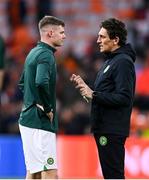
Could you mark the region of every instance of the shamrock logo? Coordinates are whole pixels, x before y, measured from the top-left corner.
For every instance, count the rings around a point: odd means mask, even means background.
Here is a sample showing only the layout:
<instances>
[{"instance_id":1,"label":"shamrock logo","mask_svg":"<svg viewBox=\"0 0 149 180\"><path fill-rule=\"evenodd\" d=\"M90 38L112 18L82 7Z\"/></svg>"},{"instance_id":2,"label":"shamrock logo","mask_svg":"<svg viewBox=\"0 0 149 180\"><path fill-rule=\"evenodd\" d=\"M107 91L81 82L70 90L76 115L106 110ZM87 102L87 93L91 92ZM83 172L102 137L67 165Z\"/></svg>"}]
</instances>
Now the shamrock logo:
<instances>
[{"instance_id":1,"label":"shamrock logo","mask_svg":"<svg viewBox=\"0 0 149 180\"><path fill-rule=\"evenodd\" d=\"M99 142L101 146L105 146L107 143L107 138L104 136L102 136L99 138Z\"/></svg>"},{"instance_id":2,"label":"shamrock logo","mask_svg":"<svg viewBox=\"0 0 149 180\"><path fill-rule=\"evenodd\" d=\"M50 166L51 165L54 163L54 159L52 158L48 158L47 162Z\"/></svg>"}]
</instances>

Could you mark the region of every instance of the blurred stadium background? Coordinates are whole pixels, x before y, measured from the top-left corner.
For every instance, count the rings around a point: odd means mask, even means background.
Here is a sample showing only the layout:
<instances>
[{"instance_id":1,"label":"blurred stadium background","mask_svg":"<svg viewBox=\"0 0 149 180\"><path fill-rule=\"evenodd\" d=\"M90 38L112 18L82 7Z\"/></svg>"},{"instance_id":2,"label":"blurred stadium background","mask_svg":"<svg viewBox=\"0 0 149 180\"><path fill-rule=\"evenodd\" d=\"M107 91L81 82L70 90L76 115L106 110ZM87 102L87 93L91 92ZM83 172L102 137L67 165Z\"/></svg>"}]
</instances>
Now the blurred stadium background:
<instances>
[{"instance_id":1,"label":"blurred stadium background","mask_svg":"<svg viewBox=\"0 0 149 180\"><path fill-rule=\"evenodd\" d=\"M80 74L90 86L92 86L97 72L103 62L96 44L97 35L99 28L99 24L103 19L111 17L118 17L126 23L128 30L128 42L132 43L137 53L137 60L135 65L137 76L137 82L134 106L131 118L131 133L126 145L126 178L149 178L149 1L147 0L0 0L0 34L4 39L6 48L5 59L5 74L4 81L1 93L0 118L0 178L23 178L25 174L24 160L19 132L18 125L18 119L22 103L22 95L17 86L19 77L22 70L25 58L30 49L35 45L39 38L37 27L38 20L45 15L54 15L64 20L66 24L66 34L67 38L64 47L60 48L56 54L58 67L57 86L57 109L59 117L58 148L59 174L60 178L95 178L102 177L97 158L97 154L94 142L90 134L90 121L89 119L90 105L85 102L69 81L69 78L72 73Z\"/></svg>"}]
</instances>

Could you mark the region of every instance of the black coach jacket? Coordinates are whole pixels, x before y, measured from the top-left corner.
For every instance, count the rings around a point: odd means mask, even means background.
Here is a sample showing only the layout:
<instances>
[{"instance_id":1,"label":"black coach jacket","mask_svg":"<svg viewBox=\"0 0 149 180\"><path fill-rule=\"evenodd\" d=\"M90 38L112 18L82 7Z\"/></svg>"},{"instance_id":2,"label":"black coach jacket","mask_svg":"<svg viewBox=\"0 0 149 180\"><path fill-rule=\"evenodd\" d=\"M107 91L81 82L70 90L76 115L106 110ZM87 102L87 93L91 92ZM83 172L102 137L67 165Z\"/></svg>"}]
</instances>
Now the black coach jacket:
<instances>
[{"instance_id":1,"label":"black coach jacket","mask_svg":"<svg viewBox=\"0 0 149 180\"><path fill-rule=\"evenodd\" d=\"M127 136L129 135L130 123L130 118L133 104L133 100L135 91L135 84L136 80L135 69L134 64L136 57L135 53L130 44L126 44L126 45L121 47L109 54L108 53L107 59L98 73L94 85L94 90L91 109L91 113L92 131L93 133L112 134Z\"/></svg>"}]
</instances>

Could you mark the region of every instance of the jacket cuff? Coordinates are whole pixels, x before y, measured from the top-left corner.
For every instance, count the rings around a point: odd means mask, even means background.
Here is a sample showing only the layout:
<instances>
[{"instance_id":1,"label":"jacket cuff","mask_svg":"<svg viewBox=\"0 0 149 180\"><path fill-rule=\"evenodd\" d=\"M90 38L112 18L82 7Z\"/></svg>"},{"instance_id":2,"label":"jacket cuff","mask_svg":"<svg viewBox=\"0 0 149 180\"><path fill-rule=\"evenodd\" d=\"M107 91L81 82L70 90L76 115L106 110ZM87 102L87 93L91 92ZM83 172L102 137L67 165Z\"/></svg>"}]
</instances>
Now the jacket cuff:
<instances>
[{"instance_id":1,"label":"jacket cuff","mask_svg":"<svg viewBox=\"0 0 149 180\"><path fill-rule=\"evenodd\" d=\"M99 92L93 91L92 96L92 101L94 101L98 95L96 94Z\"/></svg>"},{"instance_id":2,"label":"jacket cuff","mask_svg":"<svg viewBox=\"0 0 149 180\"><path fill-rule=\"evenodd\" d=\"M44 110L46 113L53 112L53 108L51 106L49 107L44 107Z\"/></svg>"}]
</instances>

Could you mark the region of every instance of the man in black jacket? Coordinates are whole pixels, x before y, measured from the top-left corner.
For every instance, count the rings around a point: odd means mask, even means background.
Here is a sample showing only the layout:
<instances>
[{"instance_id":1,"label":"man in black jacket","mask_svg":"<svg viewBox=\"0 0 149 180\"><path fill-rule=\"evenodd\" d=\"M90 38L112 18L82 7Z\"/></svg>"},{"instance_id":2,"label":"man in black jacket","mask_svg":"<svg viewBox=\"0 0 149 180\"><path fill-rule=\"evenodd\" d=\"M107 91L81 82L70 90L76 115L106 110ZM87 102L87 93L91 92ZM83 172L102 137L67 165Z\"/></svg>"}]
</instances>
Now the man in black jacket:
<instances>
[{"instance_id":1,"label":"man in black jacket","mask_svg":"<svg viewBox=\"0 0 149 180\"><path fill-rule=\"evenodd\" d=\"M112 18L106 20L101 23L101 27L99 31L98 36L97 42L99 46L100 52L104 53L105 57L105 62L102 67L99 71L96 78L94 85L94 90L90 89L80 76L73 74L70 79L76 86L80 91L81 95L87 100L91 100L91 114L92 130L97 146L102 170L104 178L109 179L125 179L124 170L124 163L125 151L124 147L126 138L129 134L130 124L130 117L132 109L135 89L135 84L136 78L134 64L135 58L135 53L130 44L126 44L127 31L124 23L116 19Z\"/></svg>"}]
</instances>

